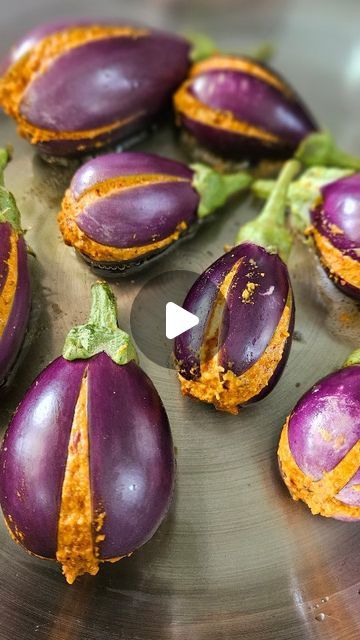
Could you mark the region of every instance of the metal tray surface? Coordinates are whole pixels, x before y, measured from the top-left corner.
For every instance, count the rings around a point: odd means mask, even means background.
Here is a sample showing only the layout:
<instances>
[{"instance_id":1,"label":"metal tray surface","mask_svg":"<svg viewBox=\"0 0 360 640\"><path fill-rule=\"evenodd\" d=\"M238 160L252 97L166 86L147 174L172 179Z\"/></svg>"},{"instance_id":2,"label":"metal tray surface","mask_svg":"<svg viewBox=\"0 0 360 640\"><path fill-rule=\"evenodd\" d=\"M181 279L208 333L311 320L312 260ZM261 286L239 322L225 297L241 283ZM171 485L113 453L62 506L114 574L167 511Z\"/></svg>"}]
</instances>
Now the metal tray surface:
<instances>
[{"instance_id":1,"label":"metal tray surface","mask_svg":"<svg viewBox=\"0 0 360 640\"><path fill-rule=\"evenodd\" d=\"M174 371L155 364L140 352L141 364L159 389L170 418L178 462L176 495L170 514L152 540L130 558L113 565L103 565L97 578L83 577L69 588L55 564L31 558L13 543L0 523L0 639L66 640L220 640L357 640L360 635L360 526L313 517L304 505L292 502L278 474L275 451L283 421L301 394L316 380L340 366L360 337L360 313L356 305L342 296L324 276L310 249L297 243L289 263L297 304L296 337L285 373L274 392L263 402L243 410L237 417L221 414L210 407L182 398ZM268 0L246 1L165 0L152 2L103 0L100 8L83 0L65 0L60 4L43 0L1 1L0 54L27 28L56 15L87 14L117 15L180 31L186 28L210 32L224 49L246 49L265 39L277 45L274 63L294 84L324 125L332 129L341 145L360 153L359 105L360 101L360 4L355 1ZM6 173L7 183L17 197L28 239L38 258L31 259L34 300L30 333L12 388L0 399L0 425L3 430L30 382L46 364L60 353L66 332L73 324L83 322L89 309L90 284L96 279L84 262L62 243L55 220L60 200L74 170L49 166L38 158L28 144L17 137L13 123L0 114L0 142L14 145L14 158ZM149 278L166 271L185 269L199 273L222 253L224 244L232 242L239 224L254 215L254 207L248 200L228 206L213 223L204 226L196 236L147 270L114 284L122 327L128 331L131 306L136 294ZM164 127L136 147L179 158L183 156L170 129Z\"/></svg>"}]
</instances>

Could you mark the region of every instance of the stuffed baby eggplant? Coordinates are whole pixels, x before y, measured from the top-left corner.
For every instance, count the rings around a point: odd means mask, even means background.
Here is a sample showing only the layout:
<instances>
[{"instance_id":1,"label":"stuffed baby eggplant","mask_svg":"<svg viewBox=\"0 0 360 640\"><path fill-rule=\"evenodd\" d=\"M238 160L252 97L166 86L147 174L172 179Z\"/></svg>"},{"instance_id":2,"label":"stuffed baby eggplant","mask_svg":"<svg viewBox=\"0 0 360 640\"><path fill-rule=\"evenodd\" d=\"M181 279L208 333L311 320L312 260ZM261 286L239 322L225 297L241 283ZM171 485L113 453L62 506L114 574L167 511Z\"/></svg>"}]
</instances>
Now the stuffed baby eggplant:
<instances>
[{"instance_id":1,"label":"stuffed baby eggplant","mask_svg":"<svg viewBox=\"0 0 360 640\"><path fill-rule=\"evenodd\" d=\"M285 158L291 156L302 139L318 128L316 122L294 90L276 72L252 58L221 55L215 55L196 64L191 68L189 76L177 91L174 97L174 104L179 124L185 129L194 141L222 158L237 160L258 160L264 158Z\"/></svg>"},{"instance_id":2,"label":"stuffed baby eggplant","mask_svg":"<svg viewBox=\"0 0 360 640\"><path fill-rule=\"evenodd\" d=\"M321 188L321 197L311 213L311 224L306 233L312 236L316 250L324 268L337 287L350 296L360 300L360 172L350 176L342 178Z\"/></svg>"},{"instance_id":3,"label":"stuffed baby eggplant","mask_svg":"<svg viewBox=\"0 0 360 640\"><path fill-rule=\"evenodd\" d=\"M360 352L356 352L349 360L342 369L326 377L313 386L299 401L287 419L282 432L278 450L279 465L282 477L294 500L302 500L310 509L312 513L347 521L360 521Z\"/></svg>"},{"instance_id":4,"label":"stuffed baby eggplant","mask_svg":"<svg viewBox=\"0 0 360 640\"><path fill-rule=\"evenodd\" d=\"M8 529L13 539L33 555L59 561L69 584L84 573L97 574L101 562L114 562L130 554L150 539L167 513L173 492L175 463L172 440L167 415L155 387L136 362L136 353L129 336L117 327L115 299L106 283L95 283L92 289L93 301L89 322L70 331L65 343L63 355L52 362L36 379L20 404L5 435L0 454L0 502Z\"/></svg>"},{"instance_id":5,"label":"stuffed baby eggplant","mask_svg":"<svg viewBox=\"0 0 360 640\"><path fill-rule=\"evenodd\" d=\"M43 154L53 156L72 156L93 150L113 142L127 139L151 124L159 113L170 103L171 95L185 77L188 69L190 44L183 38L157 30L115 21L75 19L45 24L35 29L16 44L2 63L0 83L0 105L17 122L19 133L37 147Z\"/></svg>"},{"instance_id":6,"label":"stuffed baby eggplant","mask_svg":"<svg viewBox=\"0 0 360 640\"><path fill-rule=\"evenodd\" d=\"M273 389L282 374L289 354L293 333L295 307L289 275L286 265L274 249L275 243L279 251L286 246L287 233L280 223L281 219L284 215L287 187L299 167L297 161L290 161L284 168L261 217L263 227L275 227L277 234L277 245L273 236L265 238L264 243L259 242L259 234L246 232L239 244L216 261L198 278L190 290L183 305L185 309L199 317L199 324L175 339L175 356L182 393L189 396L214 405L217 409L236 414L242 406L262 399ZM276 228L276 218L280 224Z\"/></svg>"},{"instance_id":7,"label":"stuffed baby eggplant","mask_svg":"<svg viewBox=\"0 0 360 640\"><path fill-rule=\"evenodd\" d=\"M3 173L9 158L8 152L4 149L0 149L0 388L4 386L13 369L22 345L28 325L31 303L30 281L27 249L20 223L20 214L13 196L4 186Z\"/></svg>"},{"instance_id":8,"label":"stuffed baby eggplant","mask_svg":"<svg viewBox=\"0 0 360 640\"><path fill-rule=\"evenodd\" d=\"M76 172L64 198L58 220L65 243L74 247L95 270L105 276L127 274L136 269L142 267L176 245L181 239L194 233L202 222L216 209L225 203L231 195L246 189L252 180L246 172L227 175L220 174L204 165L193 165L192 169L182 163L151 154L132 152L108 154L88 161Z\"/></svg>"},{"instance_id":9,"label":"stuffed baby eggplant","mask_svg":"<svg viewBox=\"0 0 360 640\"><path fill-rule=\"evenodd\" d=\"M288 204L290 212L290 223L294 230L312 237L316 251L326 272L338 288L351 297L360 299L360 159L345 153L336 148L333 140L329 134L315 134L302 144L295 155L304 164L309 167L288 189ZM258 180L253 183L252 188L255 194L261 197L268 197L276 182L269 180Z\"/></svg>"}]
</instances>

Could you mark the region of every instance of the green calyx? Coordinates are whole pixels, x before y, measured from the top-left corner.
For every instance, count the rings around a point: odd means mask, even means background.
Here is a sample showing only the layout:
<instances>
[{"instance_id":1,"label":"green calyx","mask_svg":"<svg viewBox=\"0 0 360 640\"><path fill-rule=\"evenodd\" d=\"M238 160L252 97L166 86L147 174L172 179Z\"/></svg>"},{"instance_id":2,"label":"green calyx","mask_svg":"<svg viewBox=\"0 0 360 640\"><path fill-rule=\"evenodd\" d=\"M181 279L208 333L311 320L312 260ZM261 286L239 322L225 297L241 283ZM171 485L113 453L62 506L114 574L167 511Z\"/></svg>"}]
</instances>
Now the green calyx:
<instances>
[{"instance_id":1,"label":"green calyx","mask_svg":"<svg viewBox=\"0 0 360 640\"><path fill-rule=\"evenodd\" d=\"M278 253L283 260L286 261L290 252L293 242L293 236L286 224L286 214L287 196L289 185L300 169L300 163L295 160L289 160L283 167L278 178L262 211L258 217L242 226L239 231L236 238L236 244L249 241L259 245L274 253Z\"/></svg>"},{"instance_id":2,"label":"green calyx","mask_svg":"<svg viewBox=\"0 0 360 640\"><path fill-rule=\"evenodd\" d=\"M190 58L193 63L200 62L216 54L221 53L218 48L215 42L208 36L206 34L193 32L189 32L185 35L191 44ZM246 53L244 55L260 62L267 62L274 56L274 46L267 42L264 42L253 50Z\"/></svg>"},{"instance_id":3,"label":"green calyx","mask_svg":"<svg viewBox=\"0 0 360 640\"><path fill-rule=\"evenodd\" d=\"M86 324L77 326L70 330L66 338L63 351L63 357L68 360L87 359L104 351L117 365L123 365L133 360L138 360L135 348L129 335L118 327L116 304L115 298L108 284L104 282L97 282L91 287L92 302L89 320Z\"/></svg>"},{"instance_id":4,"label":"green calyx","mask_svg":"<svg viewBox=\"0 0 360 640\"><path fill-rule=\"evenodd\" d=\"M249 57L259 62L266 63L270 61L273 57L275 53L275 48L273 44L268 42L264 42L248 53Z\"/></svg>"},{"instance_id":5,"label":"green calyx","mask_svg":"<svg viewBox=\"0 0 360 640\"><path fill-rule=\"evenodd\" d=\"M210 37L202 33L190 32L185 35L191 44L190 58L193 63L199 62L210 57L216 53L217 53L217 47L214 41Z\"/></svg>"},{"instance_id":6,"label":"green calyx","mask_svg":"<svg viewBox=\"0 0 360 640\"><path fill-rule=\"evenodd\" d=\"M356 350L346 359L346 360L343 365L343 367L345 367L355 365L360 365L360 348Z\"/></svg>"},{"instance_id":7,"label":"green calyx","mask_svg":"<svg viewBox=\"0 0 360 640\"><path fill-rule=\"evenodd\" d=\"M334 167L351 169L356 170L360 170L360 158L347 153L338 148L332 135L327 131L313 133L307 136L300 144L295 154L295 158L299 160L305 167L317 166Z\"/></svg>"},{"instance_id":8,"label":"green calyx","mask_svg":"<svg viewBox=\"0 0 360 640\"><path fill-rule=\"evenodd\" d=\"M318 202L321 196L321 188L325 185L352 174L354 170L348 169L344 169L333 167L315 166L308 169L296 180L291 183L288 190L287 199L287 204L290 210L290 227L302 234L310 223L310 212ZM266 179L261 179L253 182L251 186L251 190L254 195L261 199L265 199L269 198L276 184L276 180Z\"/></svg>"},{"instance_id":9,"label":"green calyx","mask_svg":"<svg viewBox=\"0 0 360 640\"><path fill-rule=\"evenodd\" d=\"M190 168L194 171L193 186L200 196L200 201L198 209L198 218L204 218L220 207L225 204L232 195L245 191L250 185L252 181L252 177L245 171L232 174L222 174L201 163L192 164Z\"/></svg>"},{"instance_id":10,"label":"green calyx","mask_svg":"<svg viewBox=\"0 0 360 640\"><path fill-rule=\"evenodd\" d=\"M14 230L18 233L22 233L20 213L13 194L6 189L4 185L4 172L7 165L10 160L10 152L4 148L0 148L0 223L10 223Z\"/></svg>"},{"instance_id":11,"label":"green calyx","mask_svg":"<svg viewBox=\"0 0 360 640\"><path fill-rule=\"evenodd\" d=\"M4 187L4 171L10 159L10 155L7 149L3 148L0 148L0 186Z\"/></svg>"}]
</instances>

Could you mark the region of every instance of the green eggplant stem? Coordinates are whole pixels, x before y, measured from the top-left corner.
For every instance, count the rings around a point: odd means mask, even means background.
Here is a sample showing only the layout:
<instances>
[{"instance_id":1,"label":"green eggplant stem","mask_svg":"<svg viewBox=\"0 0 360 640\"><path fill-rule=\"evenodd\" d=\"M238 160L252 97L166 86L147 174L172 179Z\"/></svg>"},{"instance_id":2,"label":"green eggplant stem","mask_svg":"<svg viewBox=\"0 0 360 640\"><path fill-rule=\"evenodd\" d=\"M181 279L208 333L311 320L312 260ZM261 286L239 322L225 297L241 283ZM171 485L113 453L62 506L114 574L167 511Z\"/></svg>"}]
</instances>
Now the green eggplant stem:
<instances>
[{"instance_id":1,"label":"green eggplant stem","mask_svg":"<svg viewBox=\"0 0 360 640\"><path fill-rule=\"evenodd\" d=\"M295 158L299 160L304 165L308 167L317 166L335 167L349 169L360 170L360 158L347 153L343 151L337 146L331 133L327 131L311 133L301 142L295 154Z\"/></svg>"},{"instance_id":2,"label":"green eggplant stem","mask_svg":"<svg viewBox=\"0 0 360 640\"><path fill-rule=\"evenodd\" d=\"M0 148L0 186L4 187L4 171L10 159L9 153L7 149L5 148Z\"/></svg>"},{"instance_id":3,"label":"green eggplant stem","mask_svg":"<svg viewBox=\"0 0 360 640\"><path fill-rule=\"evenodd\" d=\"M123 365L133 360L138 361L136 350L130 336L118 327L117 320L116 300L112 291L107 283L99 281L93 284L91 288L92 302L88 323L72 328L66 338L63 351L63 357L68 360L88 359L104 351L117 365Z\"/></svg>"},{"instance_id":4,"label":"green eggplant stem","mask_svg":"<svg viewBox=\"0 0 360 640\"><path fill-rule=\"evenodd\" d=\"M189 32L185 34L187 39L191 42L190 60L194 63L200 62L216 54L222 53L215 42L207 35L203 33ZM254 49L244 53L244 55L260 62L268 62L273 57L275 49L273 45L268 42L262 43Z\"/></svg>"},{"instance_id":5,"label":"green eggplant stem","mask_svg":"<svg viewBox=\"0 0 360 640\"><path fill-rule=\"evenodd\" d=\"M263 247L272 252L277 252L285 262L288 258L293 242L293 236L286 224L286 216L287 196L289 187L292 181L299 171L301 167L300 163L296 160L292 159L285 163L276 181L269 197L261 213L254 219L242 226L239 231L236 238L236 244L248 241L253 242Z\"/></svg>"},{"instance_id":6,"label":"green eggplant stem","mask_svg":"<svg viewBox=\"0 0 360 640\"><path fill-rule=\"evenodd\" d=\"M209 215L214 211L226 203L229 198L233 195L244 191L250 187L253 178L247 172L243 171L231 174L222 174L203 164L197 163L190 166L194 173L192 185L200 196L200 201L198 209L198 217L203 218Z\"/></svg>"},{"instance_id":7,"label":"green eggplant stem","mask_svg":"<svg viewBox=\"0 0 360 640\"><path fill-rule=\"evenodd\" d=\"M293 230L303 234L310 223L310 212L321 199L321 191L324 186L337 180L353 174L353 170L349 169L335 167L313 166L305 170L296 180L292 182L289 188L287 198L287 202L289 209L289 218L290 226ZM263 199L267 199L270 195L276 183L276 180L266 179L260 179L254 181L251 186L251 192L258 198Z\"/></svg>"},{"instance_id":8,"label":"green eggplant stem","mask_svg":"<svg viewBox=\"0 0 360 640\"><path fill-rule=\"evenodd\" d=\"M21 226L21 216L14 197L12 193L7 190L4 183L4 172L7 165L11 158L9 150L5 148L0 148L0 223L9 223L18 234L23 233Z\"/></svg>"},{"instance_id":9,"label":"green eggplant stem","mask_svg":"<svg viewBox=\"0 0 360 640\"><path fill-rule=\"evenodd\" d=\"M358 349L357 349L352 353L350 355L346 360L343 365L343 367L345 367L355 365L360 365L360 348Z\"/></svg>"},{"instance_id":10,"label":"green eggplant stem","mask_svg":"<svg viewBox=\"0 0 360 640\"><path fill-rule=\"evenodd\" d=\"M217 47L214 41L208 36L206 34L193 32L188 32L185 37L190 41L191 45L190 58L193 63L199 62L210 57L216 53L217 53Z\"/></svg>"}]
</instances>

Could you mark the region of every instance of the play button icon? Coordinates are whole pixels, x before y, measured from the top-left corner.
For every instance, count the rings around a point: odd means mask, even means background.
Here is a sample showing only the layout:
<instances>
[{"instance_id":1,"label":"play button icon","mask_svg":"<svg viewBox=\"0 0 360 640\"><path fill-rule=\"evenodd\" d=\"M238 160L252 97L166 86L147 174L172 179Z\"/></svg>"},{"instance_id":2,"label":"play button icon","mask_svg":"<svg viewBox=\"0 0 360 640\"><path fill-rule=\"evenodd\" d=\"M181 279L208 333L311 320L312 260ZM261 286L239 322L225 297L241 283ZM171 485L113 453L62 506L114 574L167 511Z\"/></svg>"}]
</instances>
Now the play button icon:
<instances>
[{"instance_id":1,"label":"play button icon","mask_svg":"<svg viewBox=\"0 0 360 640\"><path fill-rule=\"evenodd\" d=\"M191 313L184 308L184 301L190 289L201 274L186 270L168 270L149 277L147 272L137 278L138 291L133 299L130 316L130 332L142 362L144 357L156 364L168 369L175 369L173 339L184 333L185 337L195 338L201 326L201 312L206 309L206 305L195 314ZM208 281L207 294L210 300L220 296L216 285ZM127 292L131 293L131 282Z\"/></svg>"},{"instance_id":2,"label":"play button icon","mask_svg":"<svg viewBox=\"0 0 360 640\"><path fill-rule=\"evenodd\" d=\"M182 307L172 302L168 302L166 305L166 337L171 340L187 331L195 326L199 323L199 318Z\"/></svg>"}]
</instances>

